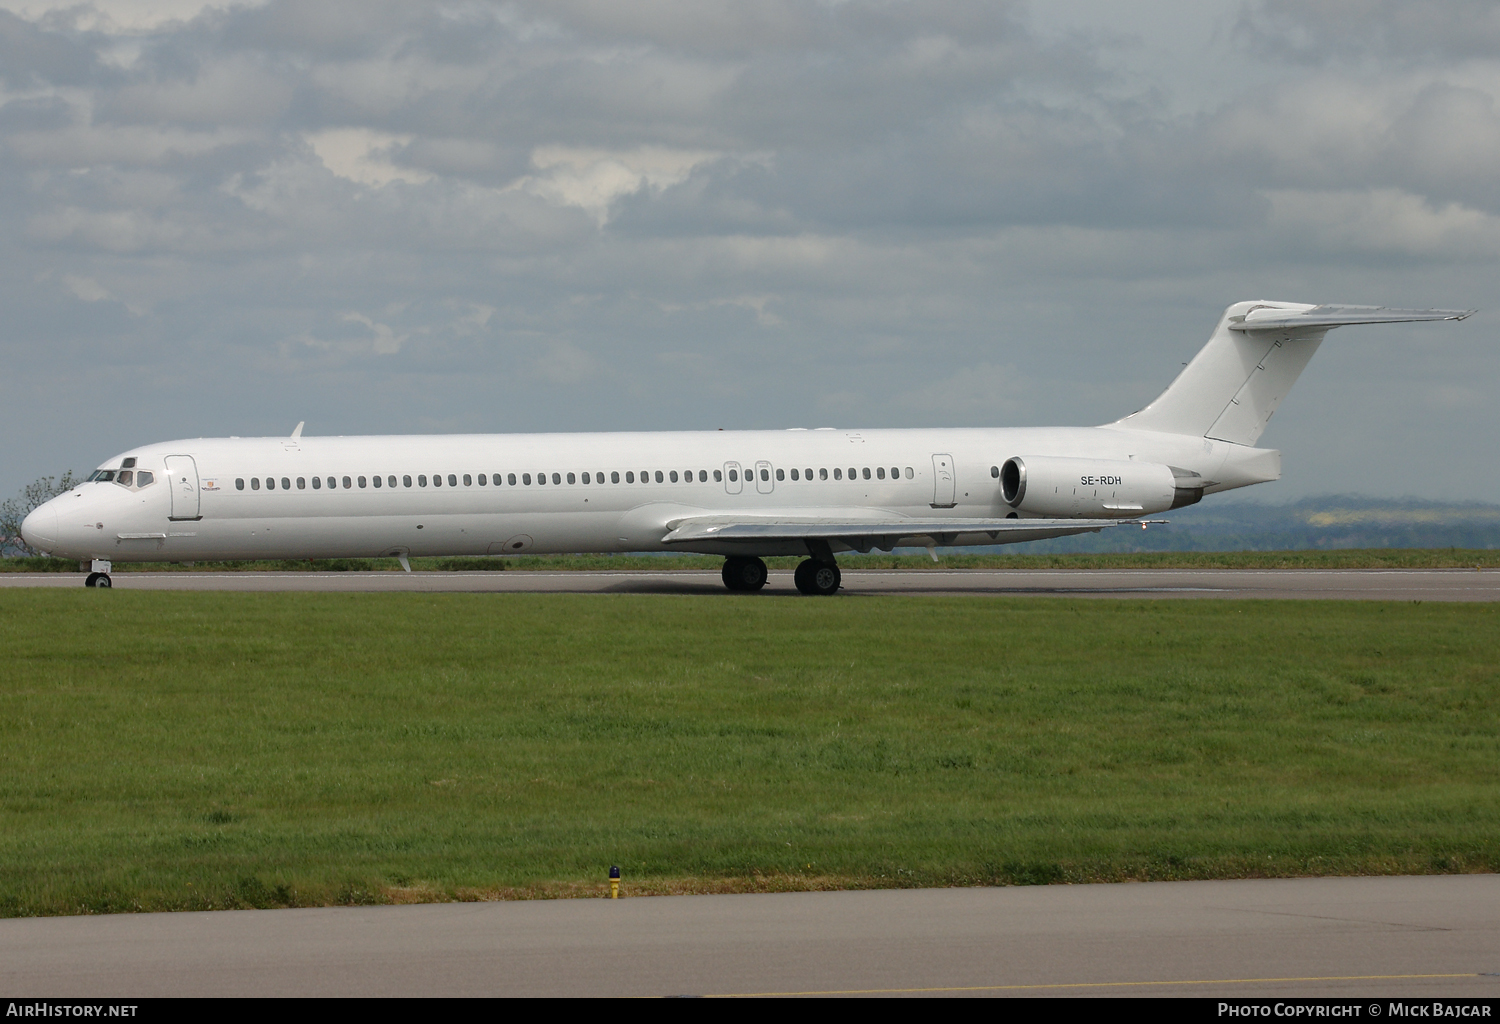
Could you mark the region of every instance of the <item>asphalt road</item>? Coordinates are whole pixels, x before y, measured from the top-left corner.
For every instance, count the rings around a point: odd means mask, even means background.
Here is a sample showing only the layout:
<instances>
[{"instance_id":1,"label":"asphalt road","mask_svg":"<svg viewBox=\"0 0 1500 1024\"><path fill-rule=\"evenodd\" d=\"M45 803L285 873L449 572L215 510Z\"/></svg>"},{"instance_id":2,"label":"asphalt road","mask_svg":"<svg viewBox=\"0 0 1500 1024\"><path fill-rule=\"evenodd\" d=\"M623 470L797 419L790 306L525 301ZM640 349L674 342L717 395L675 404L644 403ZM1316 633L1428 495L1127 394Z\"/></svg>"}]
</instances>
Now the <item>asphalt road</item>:
<instances>
[{"instance_id":1,"label":"asphalt road","mask_svg":"<svg viewBox=\"0 0 1500 1024\"><path fill-rule=\"evenodd\" d=\"M1482 875L1200 882L599 899L0 920L0 989L30 997L270 996L899 995L1177 995L1237 999L1280 996L1500 998L1500 879Z\"/></svg>"},{"instance_id":2,"label":"asphalt road","mask_svg":"<svg viewBox=\"0 0 1500 1024\"><path fill-rule=\"evenodd\" d=\"M844 595L960 595L1183 598L1301 598L1456 601L1500 601L1500 570L1030 570L1026 571L934 569L897 571L857 570L843 573ZM153 573L119 572L112 577L117 589L364 592L541 592L729 595L715 571L610 572L565 571L293 573L180 571ZM83 574L0 574L0 587L82 587ZM772 572L766 589L753 597L802 597L794 590L791 572Z\"/></svg>"}]
</instances>

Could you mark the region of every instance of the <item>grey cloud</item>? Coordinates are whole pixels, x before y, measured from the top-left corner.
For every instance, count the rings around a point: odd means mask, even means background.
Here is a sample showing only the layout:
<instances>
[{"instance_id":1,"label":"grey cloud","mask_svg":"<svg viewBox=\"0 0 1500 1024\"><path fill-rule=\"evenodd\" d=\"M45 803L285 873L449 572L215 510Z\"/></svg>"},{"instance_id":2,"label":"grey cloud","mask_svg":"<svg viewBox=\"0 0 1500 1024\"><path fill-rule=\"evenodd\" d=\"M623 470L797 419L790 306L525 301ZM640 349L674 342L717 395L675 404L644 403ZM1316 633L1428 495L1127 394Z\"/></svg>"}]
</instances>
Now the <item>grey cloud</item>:
<instances>
[{"instance_id":1,"label":"grey cloud","mask_svg":"<svg viewBox=\"0 0 1500 1024\"><path fill-rule=\"evenodd\" d=\"M1224 303L1248 297L1464 306L1493 303L1500 234L1489 167L1500 137L1488 78L1387 58L1367 40L1377 71L1277 62L1274 80L1184 113L1131 74L1132 44L1115 32L1039 35L1024 4L811 3L274 3L112 37L80 29L80 14L30 21L0 12L0 47L28 45L0 112L0 294L8 315L0 420L13 435L47 422L46 440L0 453L0 477L30 478L131 443L201 433L283 432L301 418L316 432L953 423L1090 422L1125 414L1149 399L1196 348ZM1459 346L1474 394L1389 448L1409 455L1446 434L1495 436L1481 413L1496 357ZM1299 391L1278 416L1275 436L1324 488L1371 489L1307 441L1335 425L1298 408ZM1280 5L1257 5L1245 55L1281 34L1333 31ZM1411 374L1411 356L1391 342L1360 382ZM66 418L31 395L61 381L81 402ZM1373 413L1340 396L1355 431L1379 432ZM1423 387L1440 406L1445 365ZM1310 404L1336 380L1309 376ZM1478 494L1456 471L1440 481Z\"/></svg>"},{"instance_id":2,"label":"grey cloud","mask_svg":"<svg viewBox=\"0 0 1500 1024\"><path fill-rule=\"evenodd\" d=\"M1239 32L1268 60L1322 65L1332 59L1378 55L1401 63L1450 58L1476 58L1490 60L1500 57L1500 9L1490 0L1323 0L1311 3L1300 0L1262 0L1247 5L1238 24Z\"/></svg>"}]
</instances>

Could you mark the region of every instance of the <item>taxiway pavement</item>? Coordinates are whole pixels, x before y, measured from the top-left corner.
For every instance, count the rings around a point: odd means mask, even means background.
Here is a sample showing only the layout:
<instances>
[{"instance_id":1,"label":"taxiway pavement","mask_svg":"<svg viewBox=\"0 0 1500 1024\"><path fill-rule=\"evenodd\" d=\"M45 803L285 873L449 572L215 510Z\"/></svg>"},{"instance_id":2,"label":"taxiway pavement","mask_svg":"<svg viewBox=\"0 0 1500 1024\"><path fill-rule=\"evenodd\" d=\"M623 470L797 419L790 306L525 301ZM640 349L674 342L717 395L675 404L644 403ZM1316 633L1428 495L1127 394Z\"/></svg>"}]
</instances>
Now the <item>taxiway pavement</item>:
<instances>
[{"instance_id":1,"label":"taxiway pavement","mask_svg":"<svg viewBox=\"0 0 1500 1024\"><path fill-rule=\"evenodd\" d=\"M1058 995L1183 995L1235 1000L1327 996L1364 1000L1403 997L1500 998L1500 880L1491 875L1265 880L561 900L0 920L0 988L30 997L283 996Z\"/></svg>"},{"instance_id":2,"label":"taxiway pavement","mask_svg":"<svg viewBox=\"0 0 1500 1024\"><path fill-rule=\"evenodd\" d=\"M1146 598L1233 598L1500 601L1500 570L1247 570L989 570L940 568L927 570L850 570L843 573L844 595L963 595ZM112 575L117 589L258 591L265 592L395 592L720 594L729 597L716 571L688 571L304 572L122 572ZM0 573L0 587L82 587L83 574ZM798 597L789 572L772 572L767 588L754 597Z\"/></svg>"}]
</instances>

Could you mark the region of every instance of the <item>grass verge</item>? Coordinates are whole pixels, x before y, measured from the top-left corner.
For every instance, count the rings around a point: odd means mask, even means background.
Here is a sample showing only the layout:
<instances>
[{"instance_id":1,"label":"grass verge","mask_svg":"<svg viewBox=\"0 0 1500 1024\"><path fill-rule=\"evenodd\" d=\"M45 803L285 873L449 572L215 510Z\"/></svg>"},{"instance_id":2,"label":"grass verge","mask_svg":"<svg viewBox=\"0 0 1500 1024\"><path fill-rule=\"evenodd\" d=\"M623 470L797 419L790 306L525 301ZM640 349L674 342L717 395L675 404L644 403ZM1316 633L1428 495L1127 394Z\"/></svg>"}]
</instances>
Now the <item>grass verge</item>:
<instances>
[{"instance_id":1,"label":"grass verge","mask_svg":"<svg viewBox=\"0 0 1500 1024\"><path fill-rule=\"evenodd\" d=\"M876 597L817 602L659 596L157 593L73 590L0 591L0 914L18 915L602 894L608 865L620 864L630 893L1495 870L1500 864L1500 607L1478 604L1016 600Z\"/></svg>"}]
</instances>

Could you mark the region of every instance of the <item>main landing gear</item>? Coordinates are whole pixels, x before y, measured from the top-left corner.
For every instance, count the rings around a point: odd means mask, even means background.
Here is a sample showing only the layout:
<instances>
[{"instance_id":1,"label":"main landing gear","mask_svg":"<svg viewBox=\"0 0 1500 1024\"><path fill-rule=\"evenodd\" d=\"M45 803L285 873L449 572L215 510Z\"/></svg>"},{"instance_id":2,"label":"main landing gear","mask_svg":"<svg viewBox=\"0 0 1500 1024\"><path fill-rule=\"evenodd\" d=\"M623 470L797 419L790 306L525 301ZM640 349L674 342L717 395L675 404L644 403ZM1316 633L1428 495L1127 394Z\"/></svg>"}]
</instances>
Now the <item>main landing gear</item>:
<instances>
[{"instance_id":1,"label":"main landing gear","mask_svg":"<svg viewBox=\"0 0 1500 1024\"><path fill-rule=\"evenodd\" d=\"M812 596L830 596L836 594L841 585L841 571L835 562L809 558L798 565L794 575L794 581L797 588L802 594Z\"/></svg>"},{"instance_id":2,"label":"main landing gear","mask_svg":"<svg viewBox=\"0 0 1500 1024\"><path fill-rule=\"evenodd\" d=\"M794 575L795 585L801 593L811 596L830 596L837 593L841 585L841 573L836 563L830 559L809 558L798 565ZM726 559L722 572L722 577L726 587L732 591L745 592L759 591L767 584L767 567L760 558L735 556Z\"/></svg>"},{"instance_id":3,"label":"main landing gear","mask_svg":"<svg viewBox=\"0 0 1500 1024\"><path fill-rule=\"evenodd\" d=\"M765 586L768 576L767 567L759 557L727 557L721 573L724 584L732 591L740 591L751 592L760 590Z\"/></svg>"}]
</instances>

